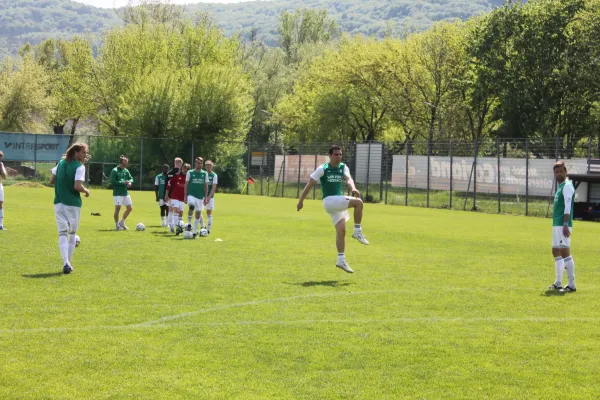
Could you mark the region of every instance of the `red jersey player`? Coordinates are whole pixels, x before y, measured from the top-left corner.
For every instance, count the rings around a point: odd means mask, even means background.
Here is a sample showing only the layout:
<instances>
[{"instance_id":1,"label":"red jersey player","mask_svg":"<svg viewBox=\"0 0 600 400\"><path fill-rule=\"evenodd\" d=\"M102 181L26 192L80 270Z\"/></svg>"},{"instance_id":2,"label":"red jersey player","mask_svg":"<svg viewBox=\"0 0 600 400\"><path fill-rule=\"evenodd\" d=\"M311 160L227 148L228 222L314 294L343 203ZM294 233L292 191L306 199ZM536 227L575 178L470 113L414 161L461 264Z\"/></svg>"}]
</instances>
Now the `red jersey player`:
<instances>
[{"instance_id":1,"label":"red jersey player","mask_svg":"<svg viewBox=\"0 0 600 400\"><path fill-rule=\"evenodd\" d=\"M186 163L179 173L175 174L169 181L167 185L167 189L165 195L165 202L167 202L170 198L173 211L173 216L170 227L172 233L182 219L183 211L185 207L185 192L186 174L191 168L190 164ZM179 229L178 233L182 232Z\"/></svg>"}]
</instances>

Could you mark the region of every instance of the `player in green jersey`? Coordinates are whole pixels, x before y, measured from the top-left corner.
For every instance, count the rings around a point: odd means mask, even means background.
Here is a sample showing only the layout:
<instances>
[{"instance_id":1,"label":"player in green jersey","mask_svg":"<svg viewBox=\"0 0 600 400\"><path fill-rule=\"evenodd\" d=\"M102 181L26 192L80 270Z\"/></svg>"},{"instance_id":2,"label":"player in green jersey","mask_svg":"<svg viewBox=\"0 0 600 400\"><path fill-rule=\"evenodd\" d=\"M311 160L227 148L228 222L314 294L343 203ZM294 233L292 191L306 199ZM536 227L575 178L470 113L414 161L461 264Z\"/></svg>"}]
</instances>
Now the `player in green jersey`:
<instances>
[{"instance_id":1,"label":"player in green jersey","mask_svg":"<svg viewBox=\"0 0 600 400\"><path fill-rule=\"evenodd\" d=\"M169 171L169 164L164 164L162 168L162 172L155 177L154 187L155 191L156 201L158 202L161 212L161 226L164 227L168 226L167 223L168 205L164 201L164 196L166 188L167 182L167 175Z\"/></svg>"},{"instance_id":2,"label":"player in green jersey","mask_svg":"<svg viewBox=\"0 0 600 400\"><path fill-rule=\"evenodd\" d=\"M111 171L111 183L113 187L113 196L115 209L114 212L114 219L117 231L128 229L125 223L126 219L132 211L132 202L128 190L132 185L133 179L128 169L126 168L128 164L128 158L122 155L120 157L119 165ZM120 221L119 217L121 206L127 207Z\"/></svg>"},{"instance_id":3,"label":"player in green jersey","mask_svg":"<svg viewBox=\"0 0 600 400\"><path fill-rule=\"evenodd\" d=\"M87 198L90 194L89 190L82 185L85 179L85 166L82 164L86 161L88 153L88 147L86 144L76 143L69 148L65 156L52 170L51 183L55 184L55 194L54 203L56 222L59 235L59 248L63 261L63 273L68 274L73 271L72 261L74 252L76 245L76 235L79 225L82 202L80 194L83 193Z\"/></svg>"},{"instance_id":4,"label":"player in green jersey","mask_svg":"<svg viewBox=\"0 0 600 400\"><path fill-rule=\"evenodd\" d=\"M572 257L570 253L570 247L573 218L573 213L575 193L575 189L572 183L567 177L567 170L563 161L557 161L553 167L554 173L558 186L554 199L553 214L552 243L552 253L555 258L556 281L548 288L551 290L559 290L563 292L576 292L575 279L575 265ZM568 285L562 288L563 273L565 268L567 272Z\"/></svg>"},{"instance_id":5,"label":"player in green jersey","mask_svg":"<svg viewBox=\"0 0 600 400\"><path fill-rule=\"evenodd\" d=\"M338 259L336 266L349 273L354 272L345 260L345 245L346 221L349 220L348 208L354 208L354 221L355 225L352 237L356 239L367 246L369 243L362 233L361 223L363 214L363 203L347 166L341 162L342 158L342 150L340 146L334 145L329 150L329 162L321 166L312 174L310 179L303 191L297 205L298 212L303 208L303 202L314 184L320 182L323 194L323 204L325 209L330 215L336 230L336 245L338 253ZM347 184L355 198L343 195L343 181Z\"/></svg>"},{"instance_id":6,"label":"player in green jersey","mask_svg":"<svg viewBox=\"0 0 600 400\"><path fill-rule=\"evenodd\" d=\"M7 178L7 175L6 170L3 164L3 158L4 154L0 149L0 231L5 230L6 230L3 225L4 211L3 207L4 199L4 193L3 189L2 180Z\"/></svg>"},{"instance_id":7,"label":"player in green jersey","mask_svg":"<svg viewBox=\"0 0 600 400\"><path fill-rule=\"evenodd\" d=\"M186 176L185 191L184 197L189 206L188 219L188 229L190 228L192 215L195 211L195 220L193 228L193 234L195 238L198 231L198 224L204 230L204 223L202 213L204 206L204 201L208 193L208 176L206 171L202 169L204 161L202 157L196 157L195 162L195 169L187 172Z\"/></svg>"},{"instance_id":8,"label":"player in green jersey","mask_svg":"<svg viewBox=\"0 0 600 400\"><path fill-rule=\"evenodd\" d=\"M217 174L212 171L214 166L212 161L208 160L206 163L206 169L208 176L209 183L208 184L208 195L205 200L205 205L207 216L207 229L210 234L213 222L214 201L214 197L218 183L218 178Z\"/></svg>"}]
</instances>

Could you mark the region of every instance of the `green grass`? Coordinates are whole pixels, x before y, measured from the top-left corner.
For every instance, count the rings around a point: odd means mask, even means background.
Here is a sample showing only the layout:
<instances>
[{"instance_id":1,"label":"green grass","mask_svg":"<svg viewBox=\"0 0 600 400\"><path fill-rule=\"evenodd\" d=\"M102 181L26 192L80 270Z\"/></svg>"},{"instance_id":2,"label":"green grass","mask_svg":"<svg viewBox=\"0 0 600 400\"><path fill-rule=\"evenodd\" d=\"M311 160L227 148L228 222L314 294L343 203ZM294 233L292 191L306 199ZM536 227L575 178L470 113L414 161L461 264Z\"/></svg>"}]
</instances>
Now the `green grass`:
<instances>
[{"instance_id":1,"label":"green grass","mask_svg":"<svg viewBox=\"0 0 600 400\"><path fill-rule=\"evenodd\" d=\"M336 256L333 228L319 201L306 201L304 210L296 212L296 200L254 196L218 195L212 235L188 242L168 234L157 226L158 209L151 192L133 192L134 210L128 225L143 221L148 228L145 232L113 231L111 192L96 189L84 203L80 234L82 243L75 253L73 275L62 275L52 204L51 188L5 187L5 232L0 232L0 398L39 399L405 399L596 399L600 390L600 317L599 224L575 222L572 248L577 270L578 293L561 296L544 291L554 278L554 265L550 250L550 219L366 204L364 230L372 245L364 246L348 237L346 256L355 273L351 276L334 267Z\"/></svg>"}]
</instances>

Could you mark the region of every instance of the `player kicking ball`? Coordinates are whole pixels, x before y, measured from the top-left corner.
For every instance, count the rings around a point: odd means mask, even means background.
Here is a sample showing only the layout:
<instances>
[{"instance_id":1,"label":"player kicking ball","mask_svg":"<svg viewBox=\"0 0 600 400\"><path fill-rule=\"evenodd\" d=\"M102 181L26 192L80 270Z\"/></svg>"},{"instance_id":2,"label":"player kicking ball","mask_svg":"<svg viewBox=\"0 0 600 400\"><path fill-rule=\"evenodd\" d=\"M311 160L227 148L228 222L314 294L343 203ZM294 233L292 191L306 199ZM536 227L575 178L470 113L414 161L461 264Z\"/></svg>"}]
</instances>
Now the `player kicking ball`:
<instances>
[{"instance_id":1,"label":"player kicking ball","mask_svg":"<svg viewBox=\"0 0 600 400\"><path fill-rule=\"evenodd\" d=\"M337 267L349 273L354 272L345 260L345 245L346 223L349 219L348 208L354 208L354 231L351 237L368 246L369 243L362 233L361 224L363 213L363 201L359 198L360 194L356 188L347 166L341 162L342 158L342 150L340 146L334 145L329 150L329 155L330 161L317 168L313 173L309 181L303 191L297 205L297 210L300 211L303 207L303 202L313 186L320 181L323 195L323 204L325 209L330 215L336 230L336 245L338 253ZM343 195L343 191L342 184L345 180L355 198Z\"/></svg>"}]
</instances>

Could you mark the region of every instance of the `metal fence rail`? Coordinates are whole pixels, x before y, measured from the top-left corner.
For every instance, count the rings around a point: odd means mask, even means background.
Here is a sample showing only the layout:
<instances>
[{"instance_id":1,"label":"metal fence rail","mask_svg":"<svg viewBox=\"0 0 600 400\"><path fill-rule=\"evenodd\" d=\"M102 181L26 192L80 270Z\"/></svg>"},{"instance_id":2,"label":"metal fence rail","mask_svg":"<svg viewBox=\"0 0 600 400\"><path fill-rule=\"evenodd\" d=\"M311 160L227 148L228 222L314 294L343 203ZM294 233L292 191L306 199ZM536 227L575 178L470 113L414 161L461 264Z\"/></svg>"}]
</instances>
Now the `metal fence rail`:
<instances>
[{"instance_id":1,"label":"metal fence rail","mask_svg":"<svg viewBox=\"0 0 600 400\"><path fill-rule=\"evenodd\" d=\"M467 210L524 215L546 216L555 188L552 166L556 159L564 159L570 173L588 173L590 160L600 158L598 139L594 138L569 146L564 145L560 138L548 140L532 139L499 139L475 142L445 141L432 142L414 141L387 144L375 142L348 144L344 149L343 161L347 164L365 201L398 205ZM320 165L328 161L329 143L305 143L293 145L203 142L190 140L92 136L65 137L58 135L12 134L0 132L0 148L5 154L5 165L15 171L21 178L43 181L49 178L49 171L72 140L88 143L92 157L87 164L88 182L93 185L108 185L107 179L122 153L129 158L129 169L135 179L134 189L152 191L155 177L165 163L171 164L176 156L193 165L195 156L213 160L219 179L219 189L240 193L243 186L245 194L297 198L310 178L310 174ZM586 201L587 187L583 184L578 190L579 201ZM310 197L320 200L321 190L315 186ZM250 176L254 183L244 185Z\"/></svg>"}]
</instances>

